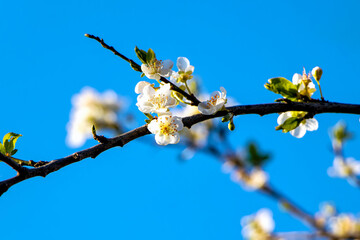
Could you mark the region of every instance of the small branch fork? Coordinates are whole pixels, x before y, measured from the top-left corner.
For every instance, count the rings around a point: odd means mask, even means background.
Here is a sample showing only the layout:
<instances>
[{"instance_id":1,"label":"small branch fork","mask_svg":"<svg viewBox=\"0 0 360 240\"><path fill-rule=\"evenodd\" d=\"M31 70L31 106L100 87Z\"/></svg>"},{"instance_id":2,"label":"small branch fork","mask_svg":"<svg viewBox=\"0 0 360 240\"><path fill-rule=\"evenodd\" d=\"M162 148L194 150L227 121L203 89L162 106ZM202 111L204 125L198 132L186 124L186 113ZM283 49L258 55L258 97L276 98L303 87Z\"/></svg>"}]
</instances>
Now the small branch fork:
<instances>
[{"instance_id":1,"label":"small branch fork","mask_svg":"<svg viewBox=\"0 0 360 240\"><path fill-rule=\"evenodd\" d=\"M109 50L115 54L117 56L118 56L129 63L131 63L130 64L134 70L141 72L141 66L131 59L127 58L127 57L120 53L113 47L106 44L103 39L100 38L96 36L89 34L85 34L85 36L91 39L93 39L99 42L104 48ZM178 87L173 83L167 79L161 76L160 81L171 84L171 89L181 94L190 101L191 101L191 105L197 106L200 102L193 94L190 94L184 91Z\"/></svg>"},{"instance_id":2,"label":"small branch fork","mask_svg":"<svg viewBox=\"0 0 360 240\"><path fill-rule=\"evenodd\" d=\"M101 153L111 148L120 146L121 147L129 142L146 135L150 134L147 128L147 124L122 134L113 138L108 138L99 144L87 149L75 153L69 156L47 162L40 161L38 165L33 164L35 168L27 168L21 165L25 165L29 166L29 164L19 164L10 158L0 154L0 160L7 164L17 172L17 176L0 182L0 196L12 186L24 180L38 176L44 177L51 173L56 171L68 165L90 157L95 158ZM199 114L184 118L183 119L184 126L189 128L195 124L210 119L225 116L230 110L234 115L257 114L261 116L269 114L278 113L289 111L301 111L312 112L314 115L322 113L337 113L360 114L360 105L329 102L309 103L300 103L274 103L250 105L244 105L228 107L226 111L220 111L213 115L207 115ZM26 163L31 161L22 161Z\"/></svg>"}]
</instances>

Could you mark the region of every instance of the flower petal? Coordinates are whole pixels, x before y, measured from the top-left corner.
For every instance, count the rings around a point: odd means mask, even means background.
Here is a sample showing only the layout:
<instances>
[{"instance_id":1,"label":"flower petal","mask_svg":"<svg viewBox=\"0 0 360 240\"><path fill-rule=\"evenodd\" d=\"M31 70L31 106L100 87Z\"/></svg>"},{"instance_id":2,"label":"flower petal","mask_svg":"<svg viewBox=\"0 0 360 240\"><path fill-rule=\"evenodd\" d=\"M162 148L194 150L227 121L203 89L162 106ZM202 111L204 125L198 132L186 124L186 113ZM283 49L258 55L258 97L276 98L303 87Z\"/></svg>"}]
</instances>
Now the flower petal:
<instances>
[{"instance_id":1,"label":"flower petal","mask_svg":"<svg viewBox=\"0 0 360 240\"><path fill-rule=\"evenodd\" d=\"M194 66L190 65L185 69L186 74L187 73L189 72L193 73L194 71Z\"/></svg>"},{"instance_id":2,"label":"flower petal","mask_svg":"<svg viewBox=\"0 0 360 240\"><path fill-rule=\"evenodd\" d=\"M173 71L171 70L173 66L173 61L169 60L164 60L162 63L162 67L160 71L160 75L165 77L169 77L171 76ZM160 80L160 77L159 78Z\"/></svg>"},{"instance_id":3,"label":"flower petal","mask_svg":"<svg viewBox=\"0 0 360 240\"><path fill-rule=\"evenodd\" d=\"M145 81L140 81L140 83L139 81L135 87L135 93L139 94L142 93L145 86L149 85L151 84Z\"/></svg>"},{"instance_id":4,"label":"flower petal","mask_svg":"<svg viewBox=\"0 0 360 240\"><path fill-rule=\"evenodd\" d=\"M281 113L277 119L277 123L280 125L284 123L287 119L291 117L291 113L289 112L285 112Z\"/></svg>"},{"instance_id":5,"label":"flower petal","mask_svg":"<svg viewBox=\"0 0 360 240\"><path fill-rule=\"evenodd\" d=\"M227 91L226 91L224 87L220 87L221 94L221 98L226 98Z\"/></svg>"},{"instance_id":6,"label":"flower petal","mask_svg":"<svg viewBox=\"0 0 360 240\"><path fill-rule=\"evenodd\" d=\"M306 129L306 130L311 131L317 130L318 128L318 121L314 118L310 118L312 119L306 119L306 123L304 124Z\"/></svg>"},{"instance_id":7,"label":"flower petal","mask_svg":"<svg viewBox=\"0 0 360 240\"><path fill-rule=\"evenodd\" d=\"M305 135L306 131L306 127L302 124L296 128L295 129L290 131L290 134L295 137L297 138L301 138Z\"/></svg>"},{"instance_id":8,"label":"flower petal","mask_svg":"<svg viewBox=\"0 0 360 240\"><path fill-rule=\"evenodd\" d=\"M297 73L296 72L293 76L292 81L292 83L296 85L300 84L302 79L302 75L301 75Z\"/></svg>"},{"instance_id":9,"label":"flower petal","mask_svg":"<svg viewBox=\"0 0 360 240\"><path fill-rule=\"evenodd\" d=\"M156 134L160 131L159 126L156 119L153 119L147 126L148 129L151 133Z\"/></svg>"},{"instance_id":10,"label":"flower petal","mask_svg":"<svg viewBox=\"0 0 360 240\"><path fill-rule=\"evenodd\" d=\"M177 62L177 64L176 64L179 70L182 71L186 72L187 68L191 65L190 64L189 60L185 57L178 57Z\"/></svg>"},{"instance_id":11,"label":"flower petal","mask_svg":"<svg viewBox=\"0 0 360 240\"><path fill-rule=\"evenodd\" d=\"M207 101L203 101L205 102L201 102L198 106L198 110L203 114L207 115L211 115L215 113L216 111L216 110L210 103L209 105Z\"/></svg>"},{"instance_id":12,"label":"flower petal","mask_svg":"<svg viewBox=\"0 0 360 240\"><path fill-rule=\"evenodd\" d=\"M180 137L179 133L175 133L169 136L169 144L176 144L180 141Z\"/></svg>"}]
</instances>

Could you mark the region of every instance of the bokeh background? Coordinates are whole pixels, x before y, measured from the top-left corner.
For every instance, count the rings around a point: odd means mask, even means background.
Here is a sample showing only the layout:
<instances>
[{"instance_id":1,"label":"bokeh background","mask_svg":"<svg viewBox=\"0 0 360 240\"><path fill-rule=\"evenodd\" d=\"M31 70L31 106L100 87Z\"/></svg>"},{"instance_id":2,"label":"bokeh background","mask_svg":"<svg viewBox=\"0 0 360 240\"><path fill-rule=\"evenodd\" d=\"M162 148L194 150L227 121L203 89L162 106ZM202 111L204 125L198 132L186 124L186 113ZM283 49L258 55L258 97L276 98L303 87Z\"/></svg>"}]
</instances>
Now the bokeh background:
<instances>
[{"instance_id":1,"label":"bokeh background","mask_svg":"<svg viewBox=\"0 0 360 240\"><path fill-rule=\"evenodd\" d=\"M129 112L135 113L138 126L143 124L143 116L137 111L134 87L141 77L128 64L83 35L87 33L99 36L122 53L135 60L134 46L154 49L159 58L176 60L178 56L186 56L195 67L194 75L200 76L204 89L211 92L223 85L240 104L271 103L279 97L262 87L269 77L283 76L290 79L295 72L301 73L304 66L309 71L316 66L322 66L324 73L321 81L325 98L334 102L359 103L360 31L360 1L187 1L122 1L66 0L60 1L0 1L0 87L1 93L0 136L11 131L23 134L18 143L17 157L25 159L48 160L64 157L76 151L97 144L91 139L81 149L72 149L65 145L66 127L71 107L71 97L85 86L90 86L102 92L110 88L129 99ZM178 159L181 148L156 146L137 139L122 148L112 149L95 158L76 163L46 177L30 179L13 187L0 198L0 225L1 239L183 239L242 239L240 221L243 216L251 214L264 207L273 211L277 231L305 231L309 228L283 211L276 202L256 192L245 191L221 171L221 164L208 155L198 154L189 161L183 162ZM360 192L342 179L328 178L327 171L333 160L328 130L341 119L346 121L355 138L346 145L345 154L360 159L358 150L360 134L359 116L339 114L323 114L315 116L320 123L318 131L307 133L302 140L274 130L277 114L269 116L240 116L235 119L236 131L230 135L233 145L240 148L250 140L255 140L263 150L272 153L272 158L265 168L270 175L270 181L279 190L312 213L317 211L321 202L333 201L341 211L358 213ZM0 163L0 178L5 179L15 174L6 166ZM154 137L148 136L146 142L152 142Z\"/></svg>"}]
</instances>

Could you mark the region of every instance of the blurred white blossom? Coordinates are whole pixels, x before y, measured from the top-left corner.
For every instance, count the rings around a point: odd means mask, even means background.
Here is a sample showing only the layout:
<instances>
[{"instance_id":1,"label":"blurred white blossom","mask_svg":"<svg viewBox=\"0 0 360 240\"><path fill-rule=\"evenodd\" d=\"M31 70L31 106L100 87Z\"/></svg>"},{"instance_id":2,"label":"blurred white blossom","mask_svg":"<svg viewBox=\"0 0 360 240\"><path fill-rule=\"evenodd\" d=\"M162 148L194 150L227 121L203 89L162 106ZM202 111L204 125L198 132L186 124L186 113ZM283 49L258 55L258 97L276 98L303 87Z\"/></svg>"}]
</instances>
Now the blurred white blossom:
<instances>
[{"instance_id":1,"label":"blurred white blossom","mask_svg":"<svg viewBox=\"0 0 360 240\"><path fill-rule=\"evenodd\" d=\"M122 105L118 96L113 90L109 90L101 94L91 87L84 87L79 94L74 95L72 98L72 107L70 115L70 119L66 127L67 131L67 135L66 142L69 147L80 147L85 143L86 139L92 138L92 126L95 125L97 129L109 129L120 130L117 122L118 118L117 115Z\"/></svg>"},{"instance_id":2,"label":"blurred white blossom","mask_svg":"<svg viewBox=\"0 0 360 240\"><path fill-rule=\"evenodd\" d=\"M233 181L238 182L242 185L245 190L253 191L263 187L268 181L269 178L267 173L260 168L259 167L255 167L248 171L241 169L233 171L231 177Z\"/></svg>"},{"instance_id":3,"label":"blurred white blossom","mask_svg":"<svg viewBox=\"0 0 360 240\"><path fill-rule=\"evenodd\" d=\"M348 177L356 176L360 176L360 161L358 161L353 158L348 158L344 159L344 158L340 156L336 156L333 162L333 166L328 169L328 176L333 177L348 178L349 181L350 182L352 182L351 178Z\"/></svg>"},{"instance_id":4,"label":"blurred white blossom","mask_svg":"<svg viewBox=\"0 0 360 240\"><path fill-rule=\"evenodd\" d=\"M315 219L318 225L319 224L321 226L325 226L325 225L331 216L332 217L336 215L337 211L334 205L328 202L327 202L320 204L320 211L316 213L315 214Z\"/></svg>"},{"instance_id":5,"label":"blurred white blossom","mask_svg":"<svg viewBox=\"0 0 360 240\"><path fill-rule=\"evenodd\" d=\"M337 216L331 217L329 220L328 226L332 234L338 237L344 237L353 235L360 234L360 224L359 220L355 218L352 214L340 214Z\"/></svg>"},{"instance_id":6,"label":"blurred white blossom","mask_svg":"<svg viewBox=\"0 0 360 240\"><path fill-rule=\"evenodd\" d=\"M318 122L315 118L311 118L309 119L305 119L301 122L299 126L292 130L290 132L291 135L297 138L301 138L305 135L306 131L314 131L318 129ZM288 119L292 117L304 117L306 113L305 112L293 111L289 111L287 112L281 113L277 119L277 123L280 125L282 124Z\"/></svg>"},{"instance_id":7,"label":"blurred white blossom","mask_svg":"<svg viewBox=\"0 0 360 240\"><path fill-rule=\"evenodd\" d=\"M252 215L246 216L241 219L241 225L243 226L242 233L242 234L245 239L254 240L267 240L271 239L271 235L274 229L275 225L273 218L272 213L269 209L260 209L257 213Z\"/></svg>"}]
</instances>

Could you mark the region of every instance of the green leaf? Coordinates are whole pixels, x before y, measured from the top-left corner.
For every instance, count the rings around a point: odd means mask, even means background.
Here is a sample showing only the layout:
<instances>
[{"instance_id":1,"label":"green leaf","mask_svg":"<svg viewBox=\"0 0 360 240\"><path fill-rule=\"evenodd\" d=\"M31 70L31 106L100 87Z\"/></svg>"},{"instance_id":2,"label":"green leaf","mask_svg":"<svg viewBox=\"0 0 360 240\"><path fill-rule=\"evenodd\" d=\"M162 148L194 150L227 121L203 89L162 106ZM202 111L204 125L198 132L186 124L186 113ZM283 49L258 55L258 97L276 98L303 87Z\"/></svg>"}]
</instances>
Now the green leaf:
<instances>
[{"instance_id":1,"label":"green leaf","mask_svg":"<svg viewBox=\"0 0 360 240\"><path fill-rule=\"evenodd\" d=\"M304 119L303 117L291 117L286 120L286 121L275 128L277 130L281 130L285 133L286 133L298 127L300 124Z\"/></svg>"},{"instance_id":2,"label":"green leaf","mask_svg":"<svg viewBox=\"0 0 360 240\"><path fill-rule=\"evenodd\" d=\"M148 62L148 63L152 61L152 60L156 58L154 51L150 48L149 49L146 55L146 62Z\"/></svg>"},{"instance_id":3,"label":"green leaf","mask_svg":"<svg viewBox=\"0 0 360 240\"><path fill-rule=\"evenodd\" d=\"M23 135L12 132L10 132L6 134L3 138L3 142L7 141L5 140L10 140L12 137L14 140L14 144L15 144L18 138L22 136Z\"/></svg>"},{"instance_id":4,"label":"green leaf","mask_svg":"<svg viewBox=\"0 0 360 240\"><path fill-rule=\"evenodd\" d=\"M4 148L3 144L0 144L0 152L4 155L6 155L5 146Z\"/></svg>"},{"instance_id":5,"label":"green leaf","mask_svg":"<svg viewBox=\"0 0 360 240\"><path fill-rule=\"evenodd\" d=\"M146 75L143 73L142 72L141 77L144 77Z\"/></svg>"},{"instance_id":6,"label":"green leaf","mask_svg":"<svg viewBox=\"0 0 360 240\"><path fill-rule=\"evenodd\" d=\"M11 155L17 154L15 153L19 150L15 149L11 152Z\"/></svg>"},{"instance_id":7,"label":"green leaf","mask_svg":"<svg viewBox=\"0 0 360 240\"><path fill-rule=\"evenodd\" d=\"M136 45L135 50L135 52L140 61L144 64L148 63L146 61L147 54L146 51L139 49Z\"/></svg>"},{"instance_id":8,"label":"green leaf","mask_svg":"<svg viewBox=\"0 0 360 240\"><path fill-rule=\"evenodd\" d=\"M250 143L247 148L248 156L247 160L251 165L256 166L261 166L270 158L270 154L261 153L255 143Z\"/></svg>"},{"instance_id":9,"label":"green leaf","mask_svg":"<svg viewBox=\"0 0 360 240\"><path fill-rule=\"evenodd\" d=\"M15 144L16 144L18 138L22 136L21 134L17 134L12 132L8 132L3 138L2 150L3 150L5 155L6 154L13 155L11 154L15 148Z\"/></svg>"},{"instance_id":10,"label":"green leaf","mask_svg":"<svg viewBox=\"0 0 360 240\"><path fill-rule=\"evenodd\" d=\"M13 149L10 142L9 142L7 139L4 143L5 152L8 153L10 153Z\"/></svg>"},{"instance_id":11,"label":"green leaf","mask_svg":"<svg viewBox=\"0 0 360 240\"><path fill-rule=\"evenodd\" d=\"M286 79L282 77L276 77L278 78L273 78L268 80L268 83L264 84L265 88L277 94L279 94L286 98L290 100L295 101L299 98L299 94L297 88L293 83Z\"/></svg>"}]
</instances>

